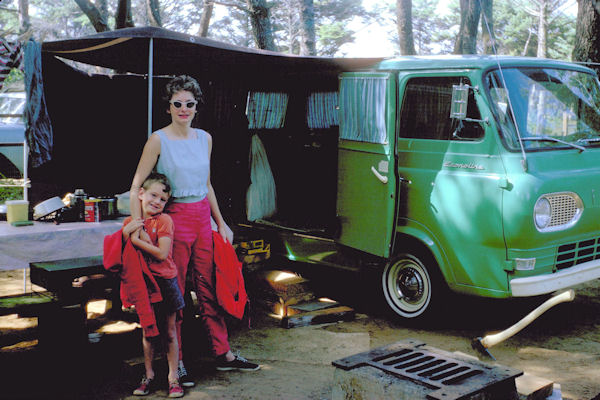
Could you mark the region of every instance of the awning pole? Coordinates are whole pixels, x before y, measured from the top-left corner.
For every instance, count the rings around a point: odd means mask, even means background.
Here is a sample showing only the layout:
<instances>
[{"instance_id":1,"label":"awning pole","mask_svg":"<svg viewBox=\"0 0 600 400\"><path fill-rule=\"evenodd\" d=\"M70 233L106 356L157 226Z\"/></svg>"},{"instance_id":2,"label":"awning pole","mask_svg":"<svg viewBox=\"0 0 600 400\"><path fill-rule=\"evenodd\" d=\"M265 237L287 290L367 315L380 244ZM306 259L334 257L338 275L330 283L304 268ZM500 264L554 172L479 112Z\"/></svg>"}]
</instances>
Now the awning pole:
<instances>
[{"instance_id":1,"label":"awning pole","mask_svg":"<svg viewBox=\"0 0 600 400\"><path fill-rule=\"evenodd\" d=\"M150 38L149 44L148 71L148 112L147 123L148 123L147 130L147 134L149 138L152 133L152 116L153 94L153 38Z\"/></svg>"}]
</instances>

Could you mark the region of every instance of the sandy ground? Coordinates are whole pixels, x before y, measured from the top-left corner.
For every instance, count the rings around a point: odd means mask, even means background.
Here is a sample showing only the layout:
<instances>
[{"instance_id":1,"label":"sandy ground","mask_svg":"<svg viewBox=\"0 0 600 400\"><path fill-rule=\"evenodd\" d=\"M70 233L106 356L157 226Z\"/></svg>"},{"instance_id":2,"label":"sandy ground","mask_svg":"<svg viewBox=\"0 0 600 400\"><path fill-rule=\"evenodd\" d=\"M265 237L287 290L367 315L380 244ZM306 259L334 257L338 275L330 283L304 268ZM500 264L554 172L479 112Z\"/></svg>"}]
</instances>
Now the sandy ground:
<instances>
[{"instance_id":1,"label":"sandy ground","mask_svg":"<svg viewBox=\"0 0 600 400\"><path fill-rule=\"evenodd\" d=\"M477 355L470 347L471 339L508 327L544 300L495 302L466 298L456 299L452 306L453 312L435 328L415 328L382 316L369 305L356 281L339 278L334 282L314 286L318 295L326 295L354 308L358 312L354 321L287 329L280 328L278 320L269 316L259 299L255 298L250 327L234 323L231 328L231 345L244 356L261 364L262 370L255 372L217 372L201 347L195 349L187 367L197 379L197 386L186 391L185 399L331 399L334 368L331 361L408 338L415 338L441 350ZM0 388L0 399L135 399L130 393L142 374L139 330L103 335L98 343L87 344L83 350L71 351L72 346L42 351L37 345L36 318L0 317ZM562 399L589 400L600 395L600 280L577 288L575 301L556 306L518 334L490 349L499 364L506 365L561 384ZM11 290L22 290L22 272L0 272L0 286L3 294ZM166 397L165 381L158 390L146 398L157 399ZM157 373L160 377L166 374L163 361L157 360ZM94 327L108 321L99 319L89 325ZM334 286L343 290L329 290ZM190 329L196 335L195 326Z\"/></svg>"}]
</instances>

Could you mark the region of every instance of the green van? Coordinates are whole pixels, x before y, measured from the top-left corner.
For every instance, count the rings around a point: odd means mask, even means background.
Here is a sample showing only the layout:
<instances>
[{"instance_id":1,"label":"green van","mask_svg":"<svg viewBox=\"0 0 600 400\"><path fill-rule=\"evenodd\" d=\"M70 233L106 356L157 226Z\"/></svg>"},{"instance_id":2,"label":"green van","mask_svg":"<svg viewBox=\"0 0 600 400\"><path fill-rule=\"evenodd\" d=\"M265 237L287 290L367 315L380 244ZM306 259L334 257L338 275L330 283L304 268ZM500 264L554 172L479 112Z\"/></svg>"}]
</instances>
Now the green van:
<instances>
[{"instance_id":1,"label":"green van","mask_svg":"<svg viewBox=\"0 0 600 400\"><path fill-rule=\"evenodd\" d=\"M545 294L600 278L600 87L596 74L586 67L566 62L529 58L474 56L439 56L433 57L407 57L385 60L363 71L341 73L337 101L339 129L334 130L337 168L333 173L322 167L321 174L335 176L335 182L321 186L311 197L334 200L336 228L322 231L296 229L290 224L262 219L253 222L252 228L271 232L272 252L290 261L349 269L378 268L382 293L390 309L404 318L424 318L443 301L445 290L493 298L524 297ZM312 157L305 158L302 165L318 162ZM285 207L285 198L278 198L280 208ZM317 206L312 217L321 218ZM279 174L276 161L272 173Z\"/></svg>"}]
</instances>

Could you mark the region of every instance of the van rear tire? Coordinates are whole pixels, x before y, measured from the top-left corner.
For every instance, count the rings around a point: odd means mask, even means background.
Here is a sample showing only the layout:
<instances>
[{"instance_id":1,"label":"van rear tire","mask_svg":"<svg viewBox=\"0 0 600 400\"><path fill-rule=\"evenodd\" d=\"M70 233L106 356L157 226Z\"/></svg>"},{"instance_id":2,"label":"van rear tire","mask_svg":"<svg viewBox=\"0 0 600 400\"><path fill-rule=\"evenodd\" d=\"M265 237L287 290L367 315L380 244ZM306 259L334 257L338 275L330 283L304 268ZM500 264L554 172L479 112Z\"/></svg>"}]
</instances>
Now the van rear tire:
<instances>
[{"instance_id":1,"label":"van rear tire","mask_svg":"<svg viewBox=\"0 0 600 400\"><path fill-rule=\"evenodd\" d=\"M434 307L442 296L443 286L440 282L438 270L433 270L436 266L435 264L427 263L421 258L409 253L402 253L393 258L384 268L381 278L381 283L385 301L390 310L399 317L414 321L427 321L435 314Z\"/></svg>"}]
</instances>

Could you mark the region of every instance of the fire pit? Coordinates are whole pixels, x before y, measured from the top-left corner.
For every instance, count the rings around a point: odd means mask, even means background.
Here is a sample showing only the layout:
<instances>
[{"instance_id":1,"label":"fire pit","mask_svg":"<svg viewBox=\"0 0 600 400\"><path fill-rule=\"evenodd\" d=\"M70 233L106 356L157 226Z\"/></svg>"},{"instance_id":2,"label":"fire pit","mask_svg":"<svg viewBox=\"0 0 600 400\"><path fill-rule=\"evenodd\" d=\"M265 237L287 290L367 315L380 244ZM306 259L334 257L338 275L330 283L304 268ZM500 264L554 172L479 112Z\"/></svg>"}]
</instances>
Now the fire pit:
<instances>
[{"instance_id":1,"label":"fire pit","mask_svg":"<svg viewBox=\"0 0 600 400\"><path fill-rule=\"evenodd\" d=\"M334 361L332 365L337 366L333 399L353 397L374 398L395 398L415 400L421 399L452 400L466 399L471 400L488 400L495 399L509 400L518 398L515 381L524 372L501 365L490 365L473 358L436 349L416 340L409 339Z\"/></svg>"}]
</instances>

